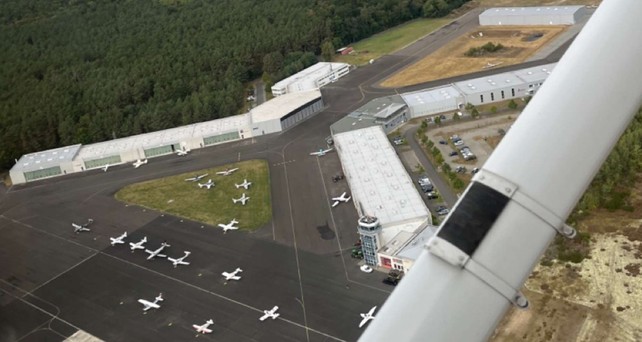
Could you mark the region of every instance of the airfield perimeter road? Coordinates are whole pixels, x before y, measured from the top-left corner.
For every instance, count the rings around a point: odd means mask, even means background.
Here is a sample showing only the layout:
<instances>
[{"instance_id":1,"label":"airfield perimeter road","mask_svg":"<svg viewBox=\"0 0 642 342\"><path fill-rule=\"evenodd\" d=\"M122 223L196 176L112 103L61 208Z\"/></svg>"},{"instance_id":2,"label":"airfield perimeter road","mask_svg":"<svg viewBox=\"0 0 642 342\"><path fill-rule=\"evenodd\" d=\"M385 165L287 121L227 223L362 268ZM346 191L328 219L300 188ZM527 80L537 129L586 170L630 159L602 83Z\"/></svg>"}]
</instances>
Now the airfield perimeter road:
<instances>
[{"instance_id":1,"label":"airfield perimeter road","mask_svg":"<svg viewBox=\"0 0 642 342\"><path fill-rule=\"evenodd\" d=\"M353 206L342 204L331 210L328 198L348 190L346 181L333 183L330 178L341 169L336 152L317 159L307 154L324 146L329 125L373 98L388 94L447 83L449 79L397 90L376 88L374 84L434 50L439 40L451 39L447 32L438 32L395 54L378 59L374 64L358 69L322 90L327 108L316 116L285 132L193 151L186 157L170 156L155 158L139 169L126 165L111 167L107 173L96 170L0 190L0 298L0 340L58 341L81 329L108 341L187 340L196 336L190 325L214 319L213 333L198 338L213 341L352 341L360 336L359 314L385 301L391 289L380 283L381 273L367 274L359 272L356 262L348 257L356 236L355 226L357 215ZM255 158L269 161L274 221L254 233L232 232L225 234L219 229L116 201L112 195L124 185ZM191 265L175 268L165 260L147 261L141 251L132 254L124 245L110 247L108 237L120 235L124 231L129 232L128 243L148 236L148 248L155 249L164 239L171 244L167 254L176 258L189 249ZM153 299L160 291L165 297L162 308L143 313L137 298ZM73 234L71 221L82 222L90 217L96 220L89 233ZM224 284L220 272L243 268L242 281ZM279 305L281 317L259 323L258 316L274 305ZM464 29L477 21L469 14L443 30ZM523 66L513 66L500 70L516 69Z\"/></svg>"}]
</instances>

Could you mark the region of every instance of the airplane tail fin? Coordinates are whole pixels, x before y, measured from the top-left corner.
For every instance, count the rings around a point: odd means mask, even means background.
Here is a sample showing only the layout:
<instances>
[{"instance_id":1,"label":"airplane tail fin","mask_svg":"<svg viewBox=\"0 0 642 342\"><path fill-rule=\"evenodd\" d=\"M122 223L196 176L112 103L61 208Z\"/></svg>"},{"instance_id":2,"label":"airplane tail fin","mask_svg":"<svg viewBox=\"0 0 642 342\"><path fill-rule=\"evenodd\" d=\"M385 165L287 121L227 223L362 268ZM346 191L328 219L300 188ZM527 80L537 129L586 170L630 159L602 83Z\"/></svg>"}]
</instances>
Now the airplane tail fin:
<instances>
[{"instance_id":1,"label":"airplane tail fin","mask_svg":"<svg viewBox=\"0 0 642 342\"><path fill-rule=\"evenodd\" d=\"M154 299L157 301L163 301L164 299L162 297L162 293L158 293L160 294Z\"/></svg>"},{"instance_id":2,"label":"airplane tail fin","mask_svg":"<svg viewBox=\"0 0 642 342\"><path fill-rule=\"evenodd\" d=\"M211 324L209 325L214 324L213 320L212 319L209 320L205 323Z\"/></svg>"}]
</instances>

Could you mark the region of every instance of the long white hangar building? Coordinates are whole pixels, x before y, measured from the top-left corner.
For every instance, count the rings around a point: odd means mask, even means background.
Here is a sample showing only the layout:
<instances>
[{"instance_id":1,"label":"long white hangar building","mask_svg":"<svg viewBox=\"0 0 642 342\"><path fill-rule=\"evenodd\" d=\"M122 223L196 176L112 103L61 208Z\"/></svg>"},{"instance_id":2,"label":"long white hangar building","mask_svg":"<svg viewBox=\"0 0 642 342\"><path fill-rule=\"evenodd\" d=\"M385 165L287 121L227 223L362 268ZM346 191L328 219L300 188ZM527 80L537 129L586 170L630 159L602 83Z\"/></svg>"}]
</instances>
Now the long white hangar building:
<instances>
[{"instance_id":1,"label":"long white hangar building","mask_svg":"<svg viewBox=\"0 0 642 342\"><path fill-rule=\"evenodd\" d=\"M100 168L109 165L114 165L132 162L136 160L171 154L178 150L189 150L284 131L319 112L324 106L320 91L314 90L283 95L266 102L252 109L249 113L138 135L86 145L74 145L23 155L9 172L13 184L19 184L40 179Z\"/></svg>"}]
</instances>

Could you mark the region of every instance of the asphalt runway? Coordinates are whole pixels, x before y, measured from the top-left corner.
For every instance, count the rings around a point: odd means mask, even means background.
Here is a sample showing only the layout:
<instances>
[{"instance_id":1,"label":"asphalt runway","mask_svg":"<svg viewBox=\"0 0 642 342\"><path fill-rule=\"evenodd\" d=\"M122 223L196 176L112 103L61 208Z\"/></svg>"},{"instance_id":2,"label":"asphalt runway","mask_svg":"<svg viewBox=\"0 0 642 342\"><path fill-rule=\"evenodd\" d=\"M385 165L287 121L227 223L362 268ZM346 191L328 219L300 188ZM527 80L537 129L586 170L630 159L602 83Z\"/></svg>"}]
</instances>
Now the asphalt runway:
<instances>
[{"instance_id":1,"label":"asphalt runway","mask_svg":"<svg viewBox=\"0 0 642 342\"><path fill-rule=\"evenodd\" d=\"M186 157L170 156L155 158L139 169L126 165L110 167L107 173L97 170L44 180L0 191L0 329L0 340L41 341L59 341L81 329L107 341L132 341L187 340L197 337L191 326L213 318L213 333L197 338L216 341L355 341L360 334L358 314L384 302L392 288L381 284L381 273L366 274L359 271L355 260L349 257L352 245L357 238L356 225L357 214L352 202L332 208L330 198L348 190L346 181L332 182L332 176L342 171L336 151L319 158L308 154L324 147L330 124L372 99L398 90L377 88L373 85L426 54L474 21L465 16L442 31L426 37L398 53L380 58L372 65L358 69L322 90L326 109L314 117L285 132L192 151ZM273 208L273 222L252 233L234 231L224 234L220 229L115 201L113 194L128 184L255 158L268 160ZM164 259L147 261L142 251L130 252L125 245L109 246L109 238L128 231L127 242L148 238L148 248L155 249L164 241L169 242L168 256L180 257L186 249L193 253L186 259L192 264L176 268ZM166 297L160 309L143 313L137 298L152 300L160 291ZM225 283L220 272L243 268L242 281ZM83 223L89 218L95 219L91 232L75 234L70 222ZM279 319L259 322L262 311L276 305L280 307ZM435 87L452 81L443 80L428 83Z\"/></svg>"}]
</instances>

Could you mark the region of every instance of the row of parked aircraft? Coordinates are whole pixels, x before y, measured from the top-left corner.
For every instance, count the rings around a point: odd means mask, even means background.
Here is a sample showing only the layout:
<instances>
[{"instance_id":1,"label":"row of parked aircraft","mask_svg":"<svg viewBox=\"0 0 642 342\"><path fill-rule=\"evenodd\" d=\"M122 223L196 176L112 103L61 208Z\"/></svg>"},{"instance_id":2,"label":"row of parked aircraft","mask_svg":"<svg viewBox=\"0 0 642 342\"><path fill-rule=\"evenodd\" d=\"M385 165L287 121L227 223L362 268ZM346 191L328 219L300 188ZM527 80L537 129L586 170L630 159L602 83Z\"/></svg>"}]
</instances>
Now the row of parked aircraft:
<instances>
[{"instance_id":1,"label":"row of parked aircraft","mask_svg":"<svg viewBox=\"0 0 642 342\"><path fill-rule=\"evenodd\" d=\"M199 175L185 179L185 181L196 182L199 188L205 188L209 190L216 185L210 178L207 183L201 183L197 181L199 181L209 175L206 172L205 174ZM250 198L244 192L241 197L237 199L233 198L232 197L233 203L240 203L244 206ZM252 183L245 179L242 183L238 184L234 184L237 189L242 187L247 191ZM238 168L234 168L218 172L216 174L224 176L227 176L238 170Z\"/></svg>"}]
</instances>

